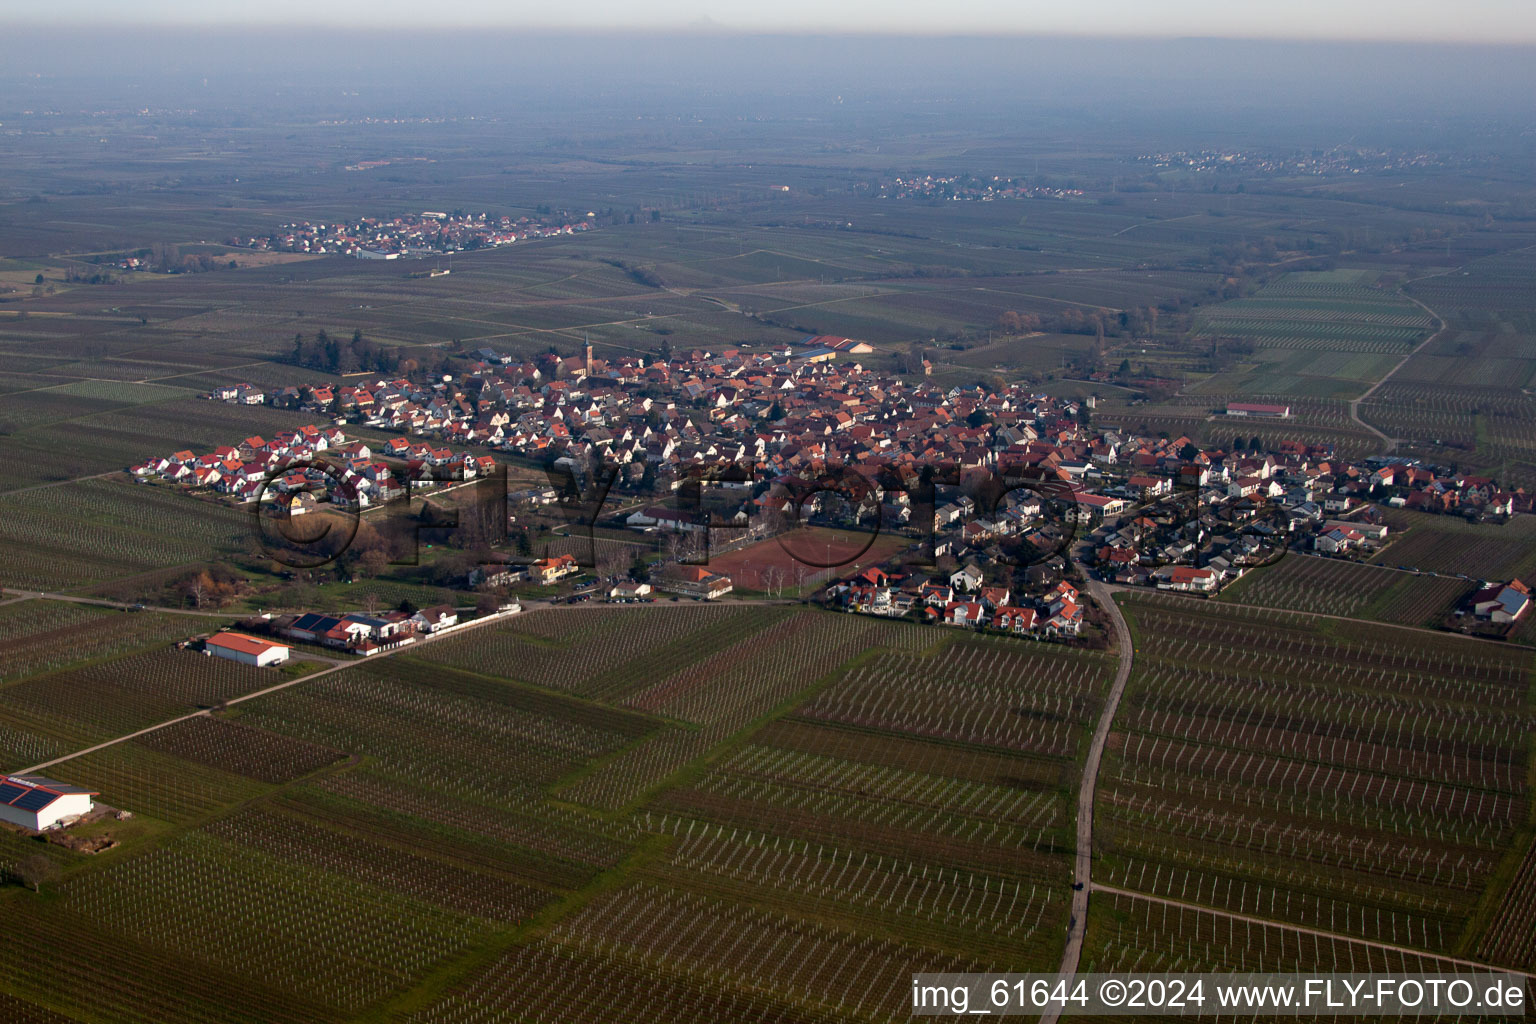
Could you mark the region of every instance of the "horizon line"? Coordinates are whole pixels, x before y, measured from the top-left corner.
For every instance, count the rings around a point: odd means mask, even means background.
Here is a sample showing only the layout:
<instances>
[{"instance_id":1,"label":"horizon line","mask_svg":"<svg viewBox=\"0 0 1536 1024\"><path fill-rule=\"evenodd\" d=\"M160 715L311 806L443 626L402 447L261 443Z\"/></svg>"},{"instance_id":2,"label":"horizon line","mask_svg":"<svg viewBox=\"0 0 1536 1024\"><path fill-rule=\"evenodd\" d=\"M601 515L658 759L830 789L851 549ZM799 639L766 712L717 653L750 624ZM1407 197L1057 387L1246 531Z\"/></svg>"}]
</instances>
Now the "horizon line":
<instances>
[{"instance_id":1,"label":"horizon line","mask_svg":"<svg viewBox=\"0 0 1536 1024\"><path fill-rule=\"evenodd\" d=\"M419 36L450 36L467 30L496 33L597 38L672 37L743 39L812 39L927 40L991 42L1001 40L1066 40L1159 43L1263 43L1279 45L1353 45L1416 46L1438 49L1470 48L1508 50L1536 48L1536 33L1527 38L1447 37L1442 33L1427 36L1343 34L1335 35L1295 35L1226 33L1205 35L1186 32L1124 32L1060 29L1050 30L970 28L961 30L908 28L809 26L762 28L695 22L663 26L615 24L596 29L581 24L519 23L478 20L425 23L404 21L360 27L342 20L245 19L241 20L92 18L89 23L76 19L52 19L24 15L0 19L0 26L10 30L96 34L136 30L220 35L301 30L335 32L377 37L407 33Z\"/></svg>"}]
</instances>

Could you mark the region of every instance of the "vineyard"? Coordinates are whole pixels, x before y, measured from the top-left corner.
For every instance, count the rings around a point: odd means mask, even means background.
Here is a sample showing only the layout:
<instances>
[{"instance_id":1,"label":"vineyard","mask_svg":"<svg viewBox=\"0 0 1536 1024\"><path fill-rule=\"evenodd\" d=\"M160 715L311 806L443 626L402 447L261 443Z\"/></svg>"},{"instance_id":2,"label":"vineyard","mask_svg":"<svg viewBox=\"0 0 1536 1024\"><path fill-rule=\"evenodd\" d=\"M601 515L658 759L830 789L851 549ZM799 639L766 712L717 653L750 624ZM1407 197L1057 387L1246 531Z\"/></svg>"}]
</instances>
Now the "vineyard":
<instances>
[{"instance_id":1,"label":"vineyard","mask_svg":"<svg viewBox=\"0 0 1536 1024\"><path fill-rule=\"evenodd\" d=\"M1477 955L1497 964L1504 964L1529 970L1536 961L1536 844L1528 844L1514 877L1502 895L1498 908L1484 932L1476 949Z\"/></svg>"},{"instance_id":2,"label":"vineyard","mask_svg":"<svg viewBox=\"0 0 1536 1024\"><path fill-rule=\"evenodd\" d=\"M186 620L173 615L127 614L109 609L67 602L31 600L0 607L0 685L28 675L187 635Z\"/></svg>"},{"instance_id":3,"label":"vineyard","mask_svg":"<svg viewBox=\"0 0 1536 1024\"><path fill-rule=\"evenodd\" d=\"M381 770L398 779L427 784L446 795L513 807L537 801L542 788L590 759L614 751L657 726L641 716L507 686L496 681L395 659L349 669L242 707L239 723L273 731L316 745L371 757ZM515 764L507 763L509 752L515 752Z\"/></svg>"},{"instance_id":4,"label":"vineyard","mask_svg":"<svg viewBox=\"0 0 1536 1024\"><path fill-rule=\"evenodd\" d=\"M55 852L67 871L51 904L0 901L0 919L21 942L89 941L114 951L88 960L93 970L127 968L159 993L126 1015L106 1010L100 980L59 995L50 982L90 978L78 964L8 960L20 1021L55 1008L89 1019L195 1024L395 1019L418 1024L482 1024L494 1020L779 1021L904 1020L911 964L930 970L1053 970L1067 918L1079 761L1116 663L1114 656L807 609L687 604L547 610L336 672L55 765L48 774L100 790L103 801L143 816L142 837L100 859ZM1295 933L1222 916L1237 913L1446 954L1457 949L1511 842L1527 828L1530 656L1519 651L1369 623L1309 618L1282 605L1416 616L1403 573L1297 556L1249 579L1239 605L1143 594L1126 604L1139 639L1134 673L1099 776L1096 882L1205 908L1195 911L1107 893L1096 895L1084 966L1382 965L1382 951L1336 938L1300 947ZM246 691L272 674L161 648L26 678L6 688L10 734L59 746ZM1493 944L1521 911L1507 909L1474 939ZM28 845L0 832L0 864ZM1486 953L1509 963L1526 953L1506 941ZM1530 888L1528 863L1508 882L1511 895ZM70 628L54 611L17 622Z\"/></svg>"},{"instance_id":5,"label":"vineyard","mask_svg":"<svg viewBox=\"0 0 1536 1024\"><path fill-rule=\"evenodd\" d=\"M193 653L163 647L26 679L4 688L5 700L0 717L0 756L7 762L29 763L28 752L49 754L127 733L272 684L276 679L270 671Z\"/></svg>"},{"instance_id":6,"label":"vineyard","mask_svg":"<svg viewBox=\"0 0 1536 1024\"><path fill-rule=\"evenodd\" d=\"M245 843L239 845L202 833L190 833L155 851L83 876L63 887L62 908L71 915L90 919L96 927L182 957L190 964L205 964L239 974L259 962L261 976L269 985L324 1006L354 1013L404 985L423 970L462 949L478 929L472 920L342 874L279 860ZM238 818L223 829L238 830Z\"/></svg>"},{"instance_id":7,"label":"vineyard","mask_svg":"<svg viewBox=\"0 0 1536 1024\"><path fill-rule=\"evenodd\" d=\"M1165 430L1172 436L1185 435L1207 446L1230 448L1239 437L1246 444L1256 434L1264 444L1274 446L1284 441L1331 445L1343 457L1359 457L1377 452L1381 442L1350 418L1348 403L1336 398L1298 395L1295 391L1279 392L1268 386L1240 388L1230 375L1217 375L1158 405L1100 405L1104 415L1115 415L1120 421L1150 431ZM1293 415L1285 420L1258 420L1229 417L1212 412L1233 401L1289 404Z\"/></svg>"},{"instance_id":8,"label":"vineyard","mask_svg":"<svg viewBox=\"0 0 1536 1024\"><path fill-rule=\"evenodd\" d=\"M284 783L308 774L333 763L342 756L338 751L219 718L196 717L148 734L134 741L136 745L194 763L274 784Z\"/></svg>"},{"instance_id":9,"label":"vineyard","mask_svg":"<svg viewBox=\"0 0 1536 1024\"><path fill-rule=\"evenodd\" d=\"M1139 638L1136 667L1106 759L1095 811L1107 837L1105 863L1094 876L1113 886L1240 915L1257 916L1373 941L1448 953L1458 949L1472 908L1530 811L1526 758L1533 716L1526 702L1533 665L1530 655L1455 638L1350 623L1347 629L1301 616L1207 605L1198 610L1166 597L1133 599L1125 605Z\"/></svg>"},{"instance_id":10,"label":"vineyard","mask_svg":"<svg viewBox=\"0 0 1536 1024\"><path fill-rule=\"evenodd\" d=\"M120 951L167 994L144 1004L158 1022L336 1020L370 1013L485 941L565 905L553 927L490 958L408 1019L444 1022L514 1012L529 992L508 979L545 978L541 1003L585 1018L610 1012L660 1019L896 1019L911 962L975 969L1052 964L1067 904L1057 880L1067 864L1077 752L1113 662L1107 657L805 609L734 608L690 604L536 612L479 634L354 667L54 765L49 774L101 790L103 801L143 816L153 842L99 862L70 860L52 917L0 907L9 930L27 940L56 942L63 927ZM243 691L269 673L159 648L12 684L6 714L41 737L44 724L73 742ZM15 997L100 1017L95 986L61 1001L45 985L70 969L34 963L19 967L9 988ZM599 990L581 984L598 968L616 982ZM218 992L249 992L248 1007Z\"/></svg>"},{"instance_id":11,"label":"vineyard","mask_svg":"<svg viewBox=\"0 0 1536 1024\"><path fill-rule=\"evenodd\" d=\"M590 606L553 615L518 616L494 632L435 645L421 657L474 672L513 679L589 697L612 699L664 676L671 667L681 667L784 615L783 610L691 603L687 606L622 608Z\"/></svg>"},{"instance_id":12,"label":"vineyard","mask_svg":"<svg viewBox=\"0 0 1536 1024\"><path fill-rule=\"evenodd\" d=\"M1358 563L1292 554L1273 566L1252 570L1220 594L1223 601L1420 626L1439 624L1472 588L1471 583L1453 578L1427 577Z\"/></svg>"},{"instance_id":13,"label":"vineyard","mask_svg":"<svg viewBox=\"0 0 1536 1024\"><path fill-rule=\"evenodd\" d=\"M1401 511L1389 513L1388 521L1399 533L1374 561L1406 565L1423 571L1447 574L1464 574L1474 579L1501 580L1527 577L1536 571L1536 516L1519 516L1504 524L1470 524L1455 517Z\"/></svg>"},{"instance_id":14,"label":"vineyard","mask_svg":"<svg viewBox=\"0 0 1536 1024\"><path fill-rule=\"evenodd\" d=\"M1100 972L1183 972L1190 971L1386 973L1455 973L1455 965L1431 955L1401 953L1354 941L1310 933L1117 893L1104 893L1096 898L1104 912L1093 917L1083 953L1082 970Z\"/></svg>"},{"instance_id":15,"label":"vineyard","mask_svg":"<svg viewBox=\"0 0 1536 1024\"><path fill-rule=\"evenodd\" d=\"M23 589L54 590L159 567L186 563L248 548L252 530L248 517L221 505L191 500L181 494L104 479L81 481L47 489L0 495L0 544L7 552L6 584Z\"/></svg>"},{"instance_id":16,"label":"vineyard","mask_svg":"<svg viewBox=\"0 0 1536 1024\"><path fill-rule=\"evenodd\" d=\"M1431 319L1419 307L1363 282L1320 280L1312 273L1290 273L1262 289L1255 297L1230 301L1202 311L1196 319L1196 333L1208 337L1242 337L1261 346L1339 352L1389 353L1405 351L1433 325Z\"/></svg>"}]
</instances>

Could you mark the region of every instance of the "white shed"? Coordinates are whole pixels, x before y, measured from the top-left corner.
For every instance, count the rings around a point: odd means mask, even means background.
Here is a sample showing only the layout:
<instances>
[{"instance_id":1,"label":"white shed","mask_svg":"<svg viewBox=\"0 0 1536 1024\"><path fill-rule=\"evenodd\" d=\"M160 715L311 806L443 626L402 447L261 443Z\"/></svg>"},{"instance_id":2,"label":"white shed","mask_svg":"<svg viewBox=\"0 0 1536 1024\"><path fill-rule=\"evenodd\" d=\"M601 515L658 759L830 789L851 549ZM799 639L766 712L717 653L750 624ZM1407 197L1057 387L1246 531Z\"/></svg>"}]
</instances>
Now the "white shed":
<instances>
[{"instance_id":1,"label":"white shed","mask_svg":"<svg viewBox=\"0 0 1536 1024\"><path fill-rule=\"evenodd\" d=\"M245 634L225 631L215 635L205 642L205 648L211 654L258 667L282 663L288 659L291 650L288 646L256 638Z\"/></svg>"},{"instance_id":2,"label":"white shed","mask_svg":"<svg viewBox=\"0 0 1536 1024\"><path fill-rule=\"evenodd\" d=\"M6 821L40 831L54 826L65 820L89 813L93 806L92 798L98 793L36 775L15 776L0 776L0 820Z\"/></svg>"}]
</instances>

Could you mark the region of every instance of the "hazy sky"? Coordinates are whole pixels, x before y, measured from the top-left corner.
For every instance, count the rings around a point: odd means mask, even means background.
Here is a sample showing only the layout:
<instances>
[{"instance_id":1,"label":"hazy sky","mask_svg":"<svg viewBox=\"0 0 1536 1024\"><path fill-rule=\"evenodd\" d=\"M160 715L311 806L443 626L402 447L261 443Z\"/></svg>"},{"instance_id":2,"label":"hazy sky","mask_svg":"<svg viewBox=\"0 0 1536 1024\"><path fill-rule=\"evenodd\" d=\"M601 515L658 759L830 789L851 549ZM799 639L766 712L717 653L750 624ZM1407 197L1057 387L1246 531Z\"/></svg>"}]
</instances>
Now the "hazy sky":
<instances>
[{"instance_id":1,"label":"hazy sky","mask_svg":"<svg viewBox=\"0 0 1536 1024\"><path fill-rule=\"evenodd\" d=\"M1285 0L1275 4L1248 0L962 0L936 3L911 0L573 0L561 3L502 0L265 0L238 4L204 0L53 0L40 4L9 3L0 20L38 24L294 24L385 28L403 26L443 29L475 25L590 30L638 29L665 30L706 27L750 31L846 31L900 33L992 33L1367 39L1536 44L1536 0Z\"/></svg>"}]
</instances>

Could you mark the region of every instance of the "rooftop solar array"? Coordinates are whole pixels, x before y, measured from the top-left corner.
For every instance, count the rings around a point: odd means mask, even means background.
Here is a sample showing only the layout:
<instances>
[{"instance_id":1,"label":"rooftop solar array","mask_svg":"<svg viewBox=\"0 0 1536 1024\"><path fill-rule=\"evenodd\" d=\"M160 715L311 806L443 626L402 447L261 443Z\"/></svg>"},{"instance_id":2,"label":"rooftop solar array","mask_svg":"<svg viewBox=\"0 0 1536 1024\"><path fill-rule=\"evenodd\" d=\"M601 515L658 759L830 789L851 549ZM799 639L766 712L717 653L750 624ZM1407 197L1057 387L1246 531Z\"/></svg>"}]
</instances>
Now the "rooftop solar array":
<instances>
[{"instance_id":1,"label":"rooftop solar array","mask_svg":"<svg viewBox=\"0 0 1536 1024\"><path fill-rule=\"evenodd\" d=\"M30 790L12 802L12 806L25 811L32 812L40 811L47 807L60 797L58 795L44 790Z\"/></svg>"},{"instance_id":2,"label":"rooftop solar array","mask_svg":"<svg viewBox=\"0 0 1536 1024\"><path fill-rule=\"evenodd\" d=\"M6 805L30 812L39 812L64 795L77 794L96 795L93 791L36 775L0 776L0 805Z\"/></svg>"}]
</instances>

